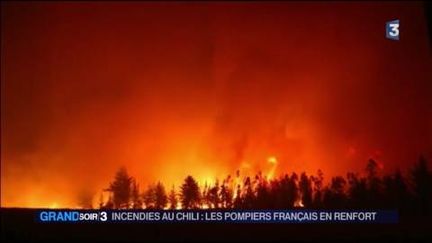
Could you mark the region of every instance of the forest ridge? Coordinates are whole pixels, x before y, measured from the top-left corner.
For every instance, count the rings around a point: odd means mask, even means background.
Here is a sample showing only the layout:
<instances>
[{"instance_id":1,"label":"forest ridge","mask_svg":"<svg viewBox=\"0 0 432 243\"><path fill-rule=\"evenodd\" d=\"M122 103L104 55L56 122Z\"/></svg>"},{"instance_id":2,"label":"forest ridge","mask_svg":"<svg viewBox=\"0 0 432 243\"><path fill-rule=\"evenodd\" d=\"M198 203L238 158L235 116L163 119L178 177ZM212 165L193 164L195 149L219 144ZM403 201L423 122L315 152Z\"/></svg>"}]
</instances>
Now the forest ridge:
<instances>
[{"instance_id":1,"label":"forest ridge","mask_svg":"<svg viewBox=\"0 0 432 243\"><path fill-rule=\"evenodd\" d=\"M432 173L428 167L428 162L422 155L415 165L411 167L406 178L399 169L390 174L380 175L377 162L371 158L368 162L365 169L365 176L360 176L356 173L350 172L343 176L333 176L327 184L323 185L324 175L320 169L316 175L308 175L304 172L299 175L295 172L273 179L268 179L259 173L254 177L241 178L237 170L235 178L229 175L221 181L217 180L212 184L206 184L201 188L192 175L186 177L178 190L173 186L168 192L161 182L149 185L145 190L141 191L135 179L128 174L127 170L123 167L118 170L113 181L105 191L109 192L109 199L104 201L102 195L98 206L103 209L291 209L299 207L318 209L397 209L401 214L408 213L418 215L430 215L432 205Z\"/></svg>"}]
</instances>

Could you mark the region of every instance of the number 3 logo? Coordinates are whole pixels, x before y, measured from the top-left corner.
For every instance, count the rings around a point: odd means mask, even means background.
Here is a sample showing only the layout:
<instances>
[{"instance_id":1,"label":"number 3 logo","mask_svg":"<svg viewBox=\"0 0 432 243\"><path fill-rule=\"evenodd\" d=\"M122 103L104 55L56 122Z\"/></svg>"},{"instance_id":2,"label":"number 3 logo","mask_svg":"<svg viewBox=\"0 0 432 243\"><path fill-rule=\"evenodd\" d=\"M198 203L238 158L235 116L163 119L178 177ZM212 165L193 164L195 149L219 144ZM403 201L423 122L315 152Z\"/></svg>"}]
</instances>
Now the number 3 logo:
<instances>
[{"instance_id":1,"label":"number 3 logo","mask_svg":"<svg viewBox=\"0 0 432 243\"><path fill-rule=\"evenodd\" d=\"M400 35L399 28L399 20L394 20L386 23L386 38L394 40L399 40L399 33Z\"/></svg>"},{"instance_id":2,"label":"number 3 logo","mask_svg":"<svg viewBox=\"0 0 432 243\"><path fill-rule=\"evenodd\" d=\"M391 32L390 30L389 35L394 36L398 36L399 34L399 24L391 24L389 25L391 29Z\"/></svg>"},{"instance_id":3,"label":"number 3 logo","mask_svg":"<svg viewBox=\"0 0 432 243\"><path fill-rule=\"evenodd\" d=\"M101 212L100 215L100 220L102 221L106 221L107 219L107 213L105 212Z\"/></svg>"}]
</instances>

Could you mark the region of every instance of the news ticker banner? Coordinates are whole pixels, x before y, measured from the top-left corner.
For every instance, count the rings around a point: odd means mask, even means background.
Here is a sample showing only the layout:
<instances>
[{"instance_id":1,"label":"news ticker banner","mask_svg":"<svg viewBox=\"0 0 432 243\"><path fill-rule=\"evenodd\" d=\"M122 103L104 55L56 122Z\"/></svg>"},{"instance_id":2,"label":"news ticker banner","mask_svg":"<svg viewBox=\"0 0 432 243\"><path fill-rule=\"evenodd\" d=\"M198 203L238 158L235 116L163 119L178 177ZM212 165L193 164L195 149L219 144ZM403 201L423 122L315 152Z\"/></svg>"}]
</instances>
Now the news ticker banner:
<instances>
[{"instance_id":1,"label":"news ticker banner","mask_svg":"<svg viewBox=\"0 0 432 243\"><path fill-rule=\"evenodd\" d=\"M106 223L126 222L143 223L208 223L212 222L233 223L397 223L399 218L398 212L394 210L304 210L300 209L292 210L62 210L58 209L56 210L41 210L37 212L36 221L43 223L89 223L93 222Z\"/></svg>"}]
</instances>

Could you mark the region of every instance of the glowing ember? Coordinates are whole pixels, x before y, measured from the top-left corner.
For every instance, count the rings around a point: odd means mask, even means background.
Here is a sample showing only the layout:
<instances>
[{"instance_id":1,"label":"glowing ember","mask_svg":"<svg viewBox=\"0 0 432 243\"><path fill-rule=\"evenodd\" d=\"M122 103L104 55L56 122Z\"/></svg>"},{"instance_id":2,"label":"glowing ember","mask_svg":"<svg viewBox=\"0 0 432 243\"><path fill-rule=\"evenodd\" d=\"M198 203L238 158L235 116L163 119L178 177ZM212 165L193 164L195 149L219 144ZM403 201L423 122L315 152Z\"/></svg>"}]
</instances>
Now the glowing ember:
<instances>
[{"instance_id":1,"label":"glowing ember","mask_svg":"<svg viewBox=\"0 0 432 243\"><path fill-rule=\"evenodd\" d=\"M304 207L303 203L301 199L298 199L296 202L295 200L294 207L299 207L303 208Z\"/></svg>"}]
</instances>

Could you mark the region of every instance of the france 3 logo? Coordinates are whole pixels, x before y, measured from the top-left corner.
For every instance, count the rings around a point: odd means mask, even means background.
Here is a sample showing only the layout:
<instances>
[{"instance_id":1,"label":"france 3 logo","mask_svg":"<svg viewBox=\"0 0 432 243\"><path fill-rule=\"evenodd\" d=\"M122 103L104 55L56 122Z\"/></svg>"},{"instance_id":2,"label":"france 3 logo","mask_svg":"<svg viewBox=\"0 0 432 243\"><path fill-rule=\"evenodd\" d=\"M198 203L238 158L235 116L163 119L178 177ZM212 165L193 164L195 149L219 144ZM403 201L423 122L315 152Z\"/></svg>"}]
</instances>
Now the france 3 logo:
<instances>
[{"instance_id":1,"label":"france 3 logo","mask_svg":"<svg viewBox=\"0 0 432 243\"><path fill-rule=\"evenodd\" d=\"M400 33L399 29L400 25L398 18L397 20L394 20L386 22L386 38L388 39L395 40L399 40Z\"/></svg>"}]
</instances>

